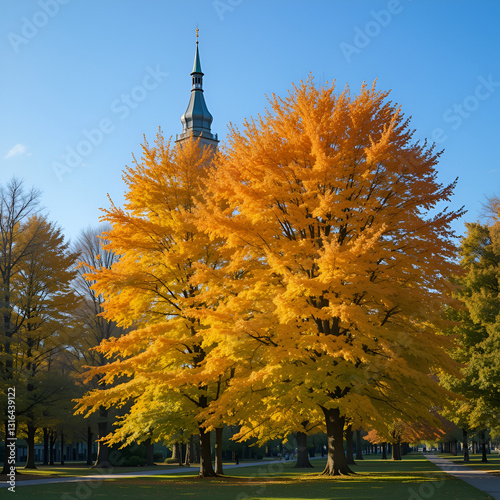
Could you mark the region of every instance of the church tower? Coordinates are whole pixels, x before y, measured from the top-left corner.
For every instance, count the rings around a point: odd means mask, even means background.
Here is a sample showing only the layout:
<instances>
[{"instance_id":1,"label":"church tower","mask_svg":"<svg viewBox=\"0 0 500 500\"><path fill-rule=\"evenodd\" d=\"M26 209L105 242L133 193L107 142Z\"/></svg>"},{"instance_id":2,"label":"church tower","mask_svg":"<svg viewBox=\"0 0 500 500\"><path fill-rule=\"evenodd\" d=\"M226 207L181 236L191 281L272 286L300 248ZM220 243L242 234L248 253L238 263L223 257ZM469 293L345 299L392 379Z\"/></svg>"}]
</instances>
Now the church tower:
<instances>
[{"instance_id":1,"label":"church tower","mask_svg":"<svg viewBox=\"0 0 500 500\"><path fill-rule=\"evenodd\" d=\"M182 144L183 141L193 138L200 138L200 147L207 146L216 150L218 142L217 134L213 135L211 132L211 125L213 118L209 111L205 102L203 88L203 79L204 73L202 72L198 46L198 28L196 31L196 49L193 70L191 73L192 81L192 86L190 100L186 112L182 115L181 120L183 127L182 133L177 135L176 142Z\"/></svg>"}]
</instances>

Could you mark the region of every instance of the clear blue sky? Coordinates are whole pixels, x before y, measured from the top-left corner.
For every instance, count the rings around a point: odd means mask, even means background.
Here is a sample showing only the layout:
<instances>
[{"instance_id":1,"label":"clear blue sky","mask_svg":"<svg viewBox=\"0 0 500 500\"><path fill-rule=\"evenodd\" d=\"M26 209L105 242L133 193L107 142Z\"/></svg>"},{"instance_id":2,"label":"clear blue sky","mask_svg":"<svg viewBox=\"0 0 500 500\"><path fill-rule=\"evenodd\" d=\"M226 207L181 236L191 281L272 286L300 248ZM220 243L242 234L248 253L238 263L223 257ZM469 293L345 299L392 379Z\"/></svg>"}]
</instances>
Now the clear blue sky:
<instances>
[{"instance_id":1,"label":"clear blue sky","mask_svg":"<svg viewBox=\"0 0 500 500\"><path fill-rule=\"evenodd\" d=\"M392 100L400 104L420 139L435 140L444 152L439 168L439 180L446 184L460 177L451 207L465 206L469 211L464 221L476 221L485 195L500 194L499 126L500 106L500 2L496 0L471 1L451 0L214 0L0 0L0 56L2 71L0 82L0 185L15 176L40 189L49 218L59 224L68 238L74 239L83 228L98 225L99 207L108 207L107 192L118 205L123 201L122 169L131 163L132 153L139 154L144 133L152 142L159 126L168 137L181 132L180 117L188 105L197 23L200 29L200 47L206 102L214 118L211 130L224 140L229 122L240 125L244 119L263 112L267 104L266 94L285 95L291 84L313 74L319 84L336 79L340 91L347 82L355 94L363 82L378 79L377 88L392 91ZM57 175L53 165L68 163L67 153L80 147L81 156L70 160L70 171ZM463 232L463 221L455 227L458 232ZM94 143L86 142L86 131Z\"/></svg>"}]
</instances>

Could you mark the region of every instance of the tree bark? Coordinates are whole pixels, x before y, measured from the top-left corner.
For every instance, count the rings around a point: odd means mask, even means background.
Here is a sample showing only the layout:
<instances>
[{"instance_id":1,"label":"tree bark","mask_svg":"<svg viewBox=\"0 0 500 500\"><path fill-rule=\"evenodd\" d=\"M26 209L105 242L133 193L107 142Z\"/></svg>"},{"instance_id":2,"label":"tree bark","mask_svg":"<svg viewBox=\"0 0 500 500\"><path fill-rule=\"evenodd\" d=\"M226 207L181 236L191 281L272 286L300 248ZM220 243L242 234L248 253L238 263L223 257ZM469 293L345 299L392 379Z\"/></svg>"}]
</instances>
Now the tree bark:
<instances>
[{"instance_id":1,"label":"tree bark","mask_svg":"<svg viewBox=\"0 0 500 500\"><path fill-rule=\"evenodd\" d=\"M356 463L354 459L353 440L353 436L354 432L352 428L352 424L349 424L346 429L346 460L347 464L352 465L356 465Z\"/></svg>"},{"instance_id":2,"label":"tree bark","mask_svg":"<svg viewBox=\"0 0 500 500\"><path fill-rule=\"evenodd\" d=\"M180 459L179 458L179 444L180 443L176 442L173 444L172 451L172 461Z\"/></svg>"},{"instance_id":3,"label":"tree bark","mask_svg":"<svg viewBox=\"0 0 500 500\"><path fill-rule=\"evenodd\" d=\"M44 450L43 461L43 465L48 465L49 461L49 432L48 428L43 428L43 434Z\"/></svg>"},{"instance_id":4,"label":"tree bark","mask_svg":"<svg viewBox=\"0 0 500 500\"><path fill-rule=\"evenodd\" d=\"M215 444L215 472L217 475L224 474L223 469L222 449L223 437L223 427L217 427L215 430L216 441Z\"/></svg>"},{"instance_id":5,"label":"tree bark","mask_svg":"<svg viewBox=\"0 0 500 500\"><path fill-rule=\"evenodd\" d=\"M392 447L392 460L401 460L401 447L400 438L395 438L394 436Z\"/></svg>"},{"instance_id":6,"label":"tree bark","mask_svg":"<svg viewBox=\"0 0 500 500\"><path fill-rule=\"evenodd\" d=\"M486 445L485 430L481 431L481 442L482 454L482 458L481 462L485 463L489 462L487 460L487 452Z\"/></svg>"},{"instance_id":7,"label":"tree bark","mask_svg":"<svg viewBox=\"0 0 500 500\"><path fill-rule=\"evenodd\" d=\"M151 440L152 439L149 439L145 441L146 451L146 460L147 460L146 464L149 466L155 465L154 460L154 445Z\"/></svg>"},{"instance_id":8,"label":"tree bark","mask_svg":"<svg viewBox=\"0 0 500 500\"><path fill-rule=\"evenodd\" d=\"M108 434L107 430L108 424L107 417L109 412L103 407L99 407L99 414L100 420L98 423L98 446L96 462L95 461L94 467L99 467L108 468L110 464L109 463L109 447L100 440Z\"/></svg>"},{"instance_id":9,"label":"tree bark","mask_svg":"<svg viewBox=\"0 0 500 500\"><path fill-rule=\"evenodd\" d=\"M307 435L302 432L297 432L296 436L298 453L295 468L311 468L313 467L309 460L307 444Z\"/></svg>"},{"instance_id":10,"label":"tree bark","mask_svg":"<svg viewBox=\"0 0 500 500\"><path fill-rule=\"evenodd\" d=\"M91 464L92 466L92 447L93 439L92 441L93 435L92 430L90 425L88 425L87 428L87 454L86 465L90 466Z\"/></svg>"},{"instance_id":11,"label":"tree bark","mask_svg":"<svg viewBox=\"0 0 500 500\"><path fill-rule=\"evenodd\" d=\"M356 460L363 460L362 449L362 444L361 429L356 430Z\"/></svg>"},{"instance_id":12,"label":"tree bark","mask_svg":"<svg viewBox=\"0 0 500 500\"><path fill-rule=\"evenodd\" d=\"M61 431L61 441L60 445L61 449L61 457L60 464L63 465L64 465L64 432Z\"/></svg>"},{"instance_id":13,"label":"tree bark","mask_svg":"<svg viewBox=\"0 0 500 500\"><path fill-rule=\"evenodd\" d=\"M55 455L54 457L55 451L55 446L56 442L55 437L55 431L51 431L49 437L49 465L54 465Z\"/></svg>"},{"instance_id":14,"label":"tree bark","mask_svg":"<svg viewBox=\"0 0 500 500\"><path fill-rule=\"evenodd\" d=\"M463 454L464 456L463 461L467 463L469 462L469 458L468 439L468 432L464 427L463 430L463 442L462 440L463 446Z\"/></svg>"},{"instance_id":15,"label":"tree bark","mask_svg":"<svg viewBox=\"0 0 500 500\"><path fill-rule=\"evenodd\" d=\"M210 436L210 432L206 432L204 428L200 427L199 429L200 433L200 468L199 477L216 477L217 475L214 470L212 465L211 450Z\"/></svg>"},{"instance_id":16,"label":"tree bark","mask_svg":"<svg viewBox=\"0 0 500 500\"><path fill-rule=\"evenodd\" d=\"M36 427L31 424L27 424L27 448L28 446L27 459L26 464L24 468L27 469L36 469L35 458L35 439Z\"/></svg>"},{"instance_id":17,"label":"tree bark","mask_svg":"<svg viewBox=\"0 0 500 500\"><path fill-rule=\"evenodd\" d=\"M338 408L328 409L322 407L325 418L328 441L328 448L327 463L323 473L325 475L347 475L353 473L347 464L344 453L343 440L345 417L341 416Z\"/></svg>"},{"instance_id":18,"label":"tree bark","mask_svg":"<svg viewBox=\"0 0 500 500\"><path fill-rule=\"evenodd\" d=\"M386 450L387 449L386 442L384 442L381 444L382 450L382 460L386 460L387 459L387 455Z\"/></svg>"}]
</instances>

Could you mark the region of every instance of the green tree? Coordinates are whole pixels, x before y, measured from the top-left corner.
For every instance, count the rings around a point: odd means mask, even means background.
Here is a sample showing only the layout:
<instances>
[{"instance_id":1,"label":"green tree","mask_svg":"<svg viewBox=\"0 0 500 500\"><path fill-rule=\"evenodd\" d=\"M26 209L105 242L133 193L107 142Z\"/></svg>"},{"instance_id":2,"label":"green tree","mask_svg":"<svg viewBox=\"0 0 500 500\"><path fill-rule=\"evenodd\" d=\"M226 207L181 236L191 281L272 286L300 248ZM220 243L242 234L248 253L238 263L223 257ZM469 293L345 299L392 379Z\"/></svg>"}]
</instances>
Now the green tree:
<instances>
[{"instance_id":1,"label":"green tree","mask_svg":"<svg viewBox=\"0 0 500 500\"><path fill-rule=\"evenodd\" d=\"M458 323L451 332L459 338L458 346L453 352L453 357L463 364L462 377L443 377L443 384L466 398L453 402L448 410L448 417L464 429L464 442L469 431L491 427L497 427L500 414L500 344L500 223L498 207L494 197L487 204L489 218L487 223L466 223L467 233L460 246L461 264L464 272L455 279L457 287L456 296L462 303L462 307L449 310L450 317Z\"/></svg>"}]
</instances>

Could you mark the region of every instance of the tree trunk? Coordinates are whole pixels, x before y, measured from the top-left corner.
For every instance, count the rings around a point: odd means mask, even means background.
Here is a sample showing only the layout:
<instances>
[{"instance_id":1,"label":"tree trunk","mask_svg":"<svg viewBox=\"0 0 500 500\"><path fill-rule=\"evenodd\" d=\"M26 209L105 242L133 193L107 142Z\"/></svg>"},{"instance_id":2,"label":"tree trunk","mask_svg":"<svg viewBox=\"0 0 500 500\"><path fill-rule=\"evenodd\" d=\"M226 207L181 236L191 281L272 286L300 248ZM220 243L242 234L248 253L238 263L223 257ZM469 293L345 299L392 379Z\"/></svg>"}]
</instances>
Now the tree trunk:
<instances>
[{"instance_id":1,"label":"tree trunk","mask_svg":"<svg viewBox=\"0 0 500 500\"><path fill-rule=\"evenodd\" d=\"M363 460L362 449L362 444L361 429L356 430L356 460Z\"/></svg>"},{"instance_id":2,"label":"tree trunk","mask_svg":"<svg viewBox=\"0 0 500 500\"><path fill-rule=\"evenodd\" d=\"M49 461L49 432L48 428L43 428L43 434L44 450L43 461L43 465L48 465Z\"/></svg>"},{"instance_id":3,"label":"tree trunk","mask_svg":"<svg viewBox=\"0 0 500 500\"><path fill-rule=\"evenodd\" d=\"M469 458L468 439L468 433L466 429L464 427L463 430L463 454L464 456L463 461L467 463L469 462Z\"/></svg>"},{"instance_id":4,"label":"tree trunk","mask_svg":"<svg viewBox=\"0 0 500 500\"><path fill-rule=\"evenodd\" d=\"M328 441L328 448L327 463L323 473L325 475L347 475L353 473L348 466L344 455L343 440L345 417L341 416L338 408L328 409L322 407L325 418Z\"/></svg>"},{"instance_id":5,"label":"tree trunk","mask_svg":"<svg viewBox=\"0 0 500 500\"><path fill-rule=\"evenodd\" d=\"M200 433L200 470L199 477L216 477L217 475L214 470L212 465L211 450L210 436L210 432L206 432L204 428L200 427L199 429Z\"/></svg>"},{"instance_id":6,"label":"tree trunk","mask_svg":"<svg viewBox=\"0 0 500 500\"><path fill-rule=\"evenodd\" d=\"M215 430L216 441L215 444L215 473L218 475L223 473L222 445L223 441L223 427L217 427Z\"/></svg>"},{"instance_id":7,"label":"tree trunk","mask_svg":"<svg viewBox=\"0 0 500 500\"><path fill-rule=\"evenodd\" d=\"M400 440L400 438L393 438L392 451L392 460L401 460Z\"/></svg>"},{"instance_id":8,"label":"tree trunk","mask_svg":"<svg viewBox=\"0 0 500 500\"><path fill-rule=\"evenodd\" d=\"M179 465L181 468L183 464L182 449L181 445L179 442L175 442L177 443L174 443L173 456L174 459L177 459Z\"/></svg>"},{"instance_id":9,"label":"tree trunk","mask_svg":"<svg viewBox=\"0 0 500 500\"><path fill-rule=\"evenodd\" d=\"M176 442L173 444L172 451L172 461L180 459L179 458L179 444L180 443Z\"/></svg>"},{"instance_id":10,"label":"tree trunk","mask_svg":"<svg viewBox=\"0 0 500 500\"><path fill-rule=\"evenodd\" d=\"M297 456L297 460L295 468L311 468L313 467L309 460L307 444L307 435L302 432L297 432L296 436L298 453Z\"/></svg>"},{"instance_id":11,"label":"tree trunk","mask_svg":"<svg viewBox=\"0 0 500 500\"><path fill-rule=\"evenodd\" d=\"M36 427L29 423L27 426L27 438L26 438L28 450L27 455L27 459L26 464L24 468L27 469L36 469L35 458L35 439Z\"/></svg>"},{"instance_id":12,"label":"tree trunk","mask_svg":"<svg viewBox=\"0 0 500 500\"><path fill-rule=\"evenodd\" d=\"M146 453L146 458L147 462L145 463L149 466L151 466L155 465L154 460L154 445L151 440L152 439L149 439L145 441Z\"/></svg>"},{"instance_id":13,"label":"tree trunk","mask_svg":"<svg viewBox=\"0 0 500 500\"><path fill-rule=\"evenodd\" d=\"M87 454L86 465L90 466L91 464L92 466L92 447L93 439L92 441L93 435L92 430L90 425L88 425L87 428Z\"/></svg>"},{"instance_id":14,"label":"tree trunk","mask_svg":"<svg viewBox=\"0 0 500 500\"><path fill-rule=\"evenodd\" d=\"M9 423L8 419L7 406L5 410L6 411L6 415L4 423L4 462L2 472L2 474L9 474L11 469L10 470L11 464L9 464L9 458L10 450L9 445L13 445L11 444L16 442L14 441L10 441L8 437L14 437L10 434L11 430L9 427ZM18 474L16 467L15 469L15 474ZM16 428L14 428L14 433L16 432Z\"/></svg>"},{"instance_id":15,"label":"tree trunk","mask_svg":"<svg viewBox=\"0 0 500 500\"><path fill-rule=\"evenodd\" d=\"M96 462L95 461L94 467L99 467L107 468L110 466L109 461L109 447L100 440L108 434L107 430L108 424L107 417L109 412L104 407L100 407L99 412L100 421L98 423L98 446Z\"/></svg>"},{"instance_id":16,"label":"tree trunk","mask_svg":"<svg viewBox=\"0 0 500 500\"><path fill-rule=\"evenodd\" d=\"M481 434L482 459L481 462L485 463L489 462L487 460L487 453L486 444L485 431L482 431Z\"/></svg>"},{"instance_id":17,"label":"tree trunk","mask_svg":"<svg viewBox=\"0 0 500 500\"><path fill-rule=\"evenodd\" d=\"M194 437L192 434L189 439L188 447L189 449L189 462L192 463L196 462L196 458L194 442Z\"/></svg>"},{"instance_id":18,"label":"tree trunk","mask_svg":"<svg viewBox=\"0 0 500 500\"><path fill-rule=\"evenodd\" d=\"M193 461L192 441L192 435L186 445L186 449L184 457L184 465L188 466L188 468Z\"/></svg>"},{"instance_id":19,"label":"tree trunk","mask_svg":"<svg viewBox=\"0 0 500 500\"><path fill-rule=\"evenodd\" d=\"M386 460L387 458L386 450L387 446L386 447L386 442L384 442L381 444L382 450L382 460Z\"/></svg>"},{"instance_id":20,"label":"tree trunk","mask_svg":"<svg viewBox=\"0 0 500 500\"><path fill-rule=\"evenodd\" d=\"M61 458L60 462L61 466L64 465L64 434L65 433L61 432L61 445L60 443L61 451Z\"/></svg>"},{"instance_id":21,"label":"tree trunk","mask_svg":"<svg viewBox=\"0 0 500 500\"><path fill-rule=\"evenodd\" d=\"M347 464L352 465L356 465L356 463L354 459L353 442L353 437L354 431L352 430L352 426L353 425L349 424L346 429L346 460Z\"/></svg>"},{"instance_id":22,"label":"tree trunk","mask_svg":"<svg viewBox=\"0 0 500 500\"><path fill-rule=\"evenodd\" d=\"M49 465L54 465L54 464L55 456L54 458L55 450L55 446L56 442L55 437L55 432L51 430L49 437Z\"/></svg>"}]
</instances>

